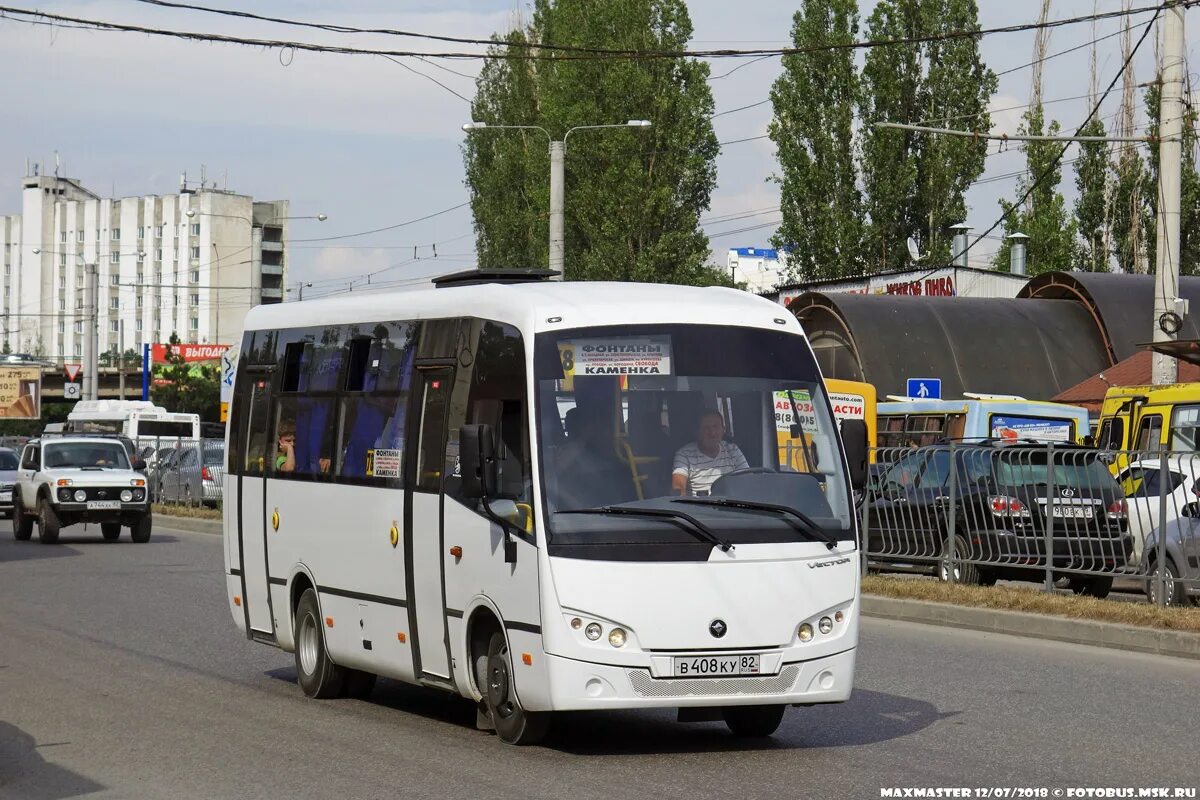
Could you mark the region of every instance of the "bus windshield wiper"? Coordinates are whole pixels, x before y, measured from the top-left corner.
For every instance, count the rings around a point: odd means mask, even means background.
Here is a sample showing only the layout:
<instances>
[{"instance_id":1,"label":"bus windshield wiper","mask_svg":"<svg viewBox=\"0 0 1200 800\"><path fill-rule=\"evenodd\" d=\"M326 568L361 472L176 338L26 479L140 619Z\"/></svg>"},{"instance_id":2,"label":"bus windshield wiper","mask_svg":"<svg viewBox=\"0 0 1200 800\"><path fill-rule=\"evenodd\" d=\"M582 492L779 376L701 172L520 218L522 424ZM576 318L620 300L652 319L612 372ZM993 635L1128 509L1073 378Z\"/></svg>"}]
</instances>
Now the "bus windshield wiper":
<instances>
[{"instance_id":1,"label":"bus windshield wiper","mask_svg":"<svg viewBox=\"0 0 1200 800\"><path fill-rule=\"evenodd\" d=\"M838 542L810 517L802 512L789 506L730 498L709 497L707 498L678 498L671 502L773 513L778 515L794 529L820 541L824 542L829 550L836 549Z\"/></svg>"},{"instance_id":2,"label":"bus windshield wiper","mask_svg":"<svg viewBox=\"0 0 1200 800\"><path fill-rule=\"evenodd\" d=\"M724 552L735 549L734 545L721 538L707 526L691 515L677 510L669 509L641 508L608 505L598 507L563 510L554 512L560 514L588 514L619 515L660 518L672 521L681 529L690 533L697 538L716 546Z\"/></svg>"}]
</instances>

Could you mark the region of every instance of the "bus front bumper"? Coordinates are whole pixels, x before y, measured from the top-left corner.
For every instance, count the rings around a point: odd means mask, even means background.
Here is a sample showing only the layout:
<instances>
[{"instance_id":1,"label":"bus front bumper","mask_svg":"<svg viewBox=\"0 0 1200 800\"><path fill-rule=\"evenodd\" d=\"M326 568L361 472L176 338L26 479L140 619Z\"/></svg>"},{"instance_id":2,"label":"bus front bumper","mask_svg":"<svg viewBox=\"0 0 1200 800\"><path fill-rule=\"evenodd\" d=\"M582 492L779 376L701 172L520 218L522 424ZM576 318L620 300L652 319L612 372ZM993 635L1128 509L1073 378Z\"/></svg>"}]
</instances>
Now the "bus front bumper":
<instances>
[{"instance_id":1,"label":"bus front bumper","mask_svg":"<svg viewBox=\"0 0 1200 800\"><path fill-rule=\"evenodd\" d=\"M776 674L748 677L706 678L655 678L647 668L606 665L547 655L551 694L551 710L582 710L669 707L706 707L789 704L806 705L844 702L850 697L853 681L856 647L839 653L806 661L782 663Z\"/></svg>"}]
</instances>

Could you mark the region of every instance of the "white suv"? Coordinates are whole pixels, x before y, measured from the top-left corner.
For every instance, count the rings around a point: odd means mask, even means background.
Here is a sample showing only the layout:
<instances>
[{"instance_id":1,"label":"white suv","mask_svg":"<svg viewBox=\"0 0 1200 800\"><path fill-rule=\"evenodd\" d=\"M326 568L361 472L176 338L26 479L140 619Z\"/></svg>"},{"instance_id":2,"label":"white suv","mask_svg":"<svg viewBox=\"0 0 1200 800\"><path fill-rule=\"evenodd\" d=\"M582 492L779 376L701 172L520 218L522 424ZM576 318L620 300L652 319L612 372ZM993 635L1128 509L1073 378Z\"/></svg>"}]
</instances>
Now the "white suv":
<instances>
[{"instance_id":1,"label":"white suv","mask_svg":"<svg viewBox=\"0 0 1200 800\"><path fill-rule=\"evenodd\" d=\"M40 542L56 543L61 527L82 522L99 522L104 539L112 541L119 538L122 525L129 527L134 542L147 542L151 535L152 520L145 475L136 470L144 469L144 461L130 462L128 450L120 439L95 436L68 435L34 439L27 443L22 453L13 494L13 529L16 540L30 540L35 520L38 525Z\"/></svg>"}]
</instances>

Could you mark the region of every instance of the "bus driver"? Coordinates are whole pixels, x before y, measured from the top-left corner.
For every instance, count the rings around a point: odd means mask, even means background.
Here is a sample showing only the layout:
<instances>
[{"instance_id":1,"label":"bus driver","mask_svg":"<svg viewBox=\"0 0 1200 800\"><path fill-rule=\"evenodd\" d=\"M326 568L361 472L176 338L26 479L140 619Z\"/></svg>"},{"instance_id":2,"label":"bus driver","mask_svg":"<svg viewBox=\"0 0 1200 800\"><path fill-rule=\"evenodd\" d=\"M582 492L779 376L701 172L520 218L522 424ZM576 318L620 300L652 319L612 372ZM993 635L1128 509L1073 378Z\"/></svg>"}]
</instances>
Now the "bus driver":
<instances>
[{"instance_id":1,"label":"bus driver","mask_svg":"<svg viewBox=\"0 0 1200 800\"><path fill-rule=\"evenodd\" d=\"M728 473L749 468L747 460L736 444L724 441L726 430L723 416L716 409L703 412L699 422L696 441L683 446L675 453L672 477L672 489L678 495L708 495L714 482L721 476Z\"/></svg>"}]
</instances>

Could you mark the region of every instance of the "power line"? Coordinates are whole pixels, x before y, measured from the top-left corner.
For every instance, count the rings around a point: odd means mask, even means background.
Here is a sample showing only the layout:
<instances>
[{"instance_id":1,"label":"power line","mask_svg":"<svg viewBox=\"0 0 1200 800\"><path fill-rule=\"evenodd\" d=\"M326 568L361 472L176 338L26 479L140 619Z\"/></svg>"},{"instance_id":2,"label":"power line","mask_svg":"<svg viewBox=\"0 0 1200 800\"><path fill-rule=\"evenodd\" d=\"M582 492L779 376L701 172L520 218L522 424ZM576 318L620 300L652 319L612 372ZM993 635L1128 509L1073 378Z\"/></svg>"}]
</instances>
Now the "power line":
<instances>
[{"instance_id":1,"label":"power line","mask_svg":"<svg viewBox=\"0 0 1200 800\"><path fill-rule=\"evenodd\" d=\"M318 242L340 240L373 234L396 229L427 220L471 205L468 201L418 218L375 229L355 233L332 236L289 240L293 243Z\"/></svg>"},{"instance_id":2,"label":"power line","mask_svg":"<svg viewBox=\"0 0 1200 800\"><path fill-rule=\"evenodd\" d=\"M416 69L394 57L386 55L382 57L415 74L428 80L467 103L470 104L471 100L445 84L433 77ZM435 64L425 59L420 59L426 63ZM138 0L141 1L149 1L147 0Z\"/></svg>"},{"instance_id":3,"label":"power line","mask_svg":"<svg viewBox=\"0 0 1200 800\"><path fill-rule=\"evenodd\" d=\"M973 29L885 40L863 40L798 48L683 50L627 50L535 43L509 43L498 40L468 39L405 31L360 29L349 26L335 26L254 15L249 12L211 8L162 0L139 0L154 4L220 14L349 33L381 33L488 46L487 52L436 52L361 48L277 39L262 39L203 32L175 30L91 19L0 5L0 15L18 22L43 20L112 32L129 32L183 39L279 49L340 54L486 60L544 60L553 58L567 60L629 59L638 60L692 58L750 58L928 43L1053 28L1105 19L1126 17L1153 11L1156 19L1163 8L1179 4L1189 7L1200 0L1168 0L1158 5L1112 11L1037 23L1029 23L985 29Z\"/></svg>"}]
</instances>

